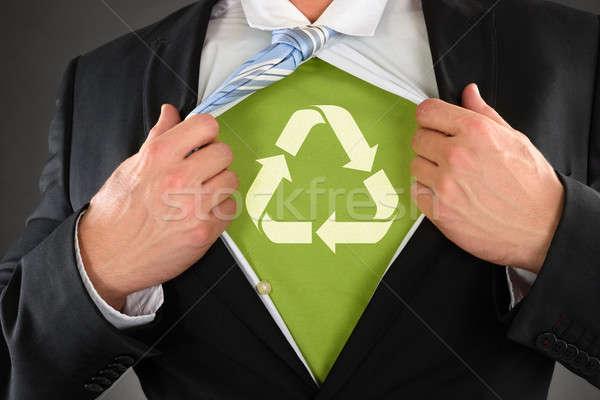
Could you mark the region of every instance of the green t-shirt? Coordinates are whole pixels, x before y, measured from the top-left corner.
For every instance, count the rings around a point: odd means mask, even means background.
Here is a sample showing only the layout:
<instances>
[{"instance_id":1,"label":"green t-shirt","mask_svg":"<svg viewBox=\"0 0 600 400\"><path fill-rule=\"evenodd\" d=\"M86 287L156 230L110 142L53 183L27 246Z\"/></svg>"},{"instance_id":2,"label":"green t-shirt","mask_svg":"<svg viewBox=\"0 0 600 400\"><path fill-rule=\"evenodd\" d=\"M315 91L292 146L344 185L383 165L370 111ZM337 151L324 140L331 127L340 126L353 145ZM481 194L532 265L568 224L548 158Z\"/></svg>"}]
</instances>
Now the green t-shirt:
<instances>
[{"instance_id":1,"label":"green t-shirt","mask_svg":"<svg viewBox=\"0 0 600 400\"><path fill-rule=\"evenodd\" d=\"M238 216L226 230L261 280L269 281L272 289L271 297L313 373L319 381L323 382L361 315L400 244L419 216L410 198L410 162L413 157L410 142L416 127L414 115L416 104L378 88L317 59L313 59L300 66L292 75L257 92L220 116L220 139L231 146L235 158L231 168L239 177Z\"/></svg>"}]
</instances>

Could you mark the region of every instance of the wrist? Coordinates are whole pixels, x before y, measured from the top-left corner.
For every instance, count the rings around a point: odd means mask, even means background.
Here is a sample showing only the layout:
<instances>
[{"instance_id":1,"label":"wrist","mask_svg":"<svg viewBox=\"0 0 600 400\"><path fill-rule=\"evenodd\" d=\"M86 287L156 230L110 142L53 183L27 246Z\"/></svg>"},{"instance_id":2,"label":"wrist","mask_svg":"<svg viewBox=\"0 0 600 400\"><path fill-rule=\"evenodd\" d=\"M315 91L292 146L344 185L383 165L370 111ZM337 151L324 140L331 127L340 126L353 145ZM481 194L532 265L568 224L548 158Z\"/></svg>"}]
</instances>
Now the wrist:
<instances>
[{"instance_id":1,"label":"wrist","mask_svg":"<svg viewBox=\"0 0 600 400\"><path fill-rule=\"evenodd\" d=\"M95 229L89 228L89 222L86 218L89 213L86 213L81 216L77 231L77 238L82 265L88 278L97 294L109 305L117 311L121 311L129 294L120 284L121 279L116 278L114 273L111 273L110 260L106 257L102 257L102 254L110 254L109 250L102 247L102 243L106 244L106 241L101 239L101 234Z\"/></svg>"},{"instance_id":2,"label":"wrist","mask_svg":"<svg viewBox=\"0 0 600 400\"><path fill-rule=\"evenodd\" d=\"M99 275L94 268L89 268L83 264L89 279L98 295L110 306L117 311L122 312L128 293L125 293L119 290L114 289L110 283L106 281L100 273Z\"/></svg>"},{"instance_id":3,"label":"wrist","mask_svg":"<svg viewBox=\"0 0 600 400\"><path fill-rule=\"evenodd\" d=\"M523 265L518 267L532 272L538 274L543 266L562 215L564 206L564 188L557 177L554 183L555 190L554 199L550 204L554 204L548 216L546 226L539 238L534 245L532 245L529 257L527 257Z\"/></svg>"}]
</instances>

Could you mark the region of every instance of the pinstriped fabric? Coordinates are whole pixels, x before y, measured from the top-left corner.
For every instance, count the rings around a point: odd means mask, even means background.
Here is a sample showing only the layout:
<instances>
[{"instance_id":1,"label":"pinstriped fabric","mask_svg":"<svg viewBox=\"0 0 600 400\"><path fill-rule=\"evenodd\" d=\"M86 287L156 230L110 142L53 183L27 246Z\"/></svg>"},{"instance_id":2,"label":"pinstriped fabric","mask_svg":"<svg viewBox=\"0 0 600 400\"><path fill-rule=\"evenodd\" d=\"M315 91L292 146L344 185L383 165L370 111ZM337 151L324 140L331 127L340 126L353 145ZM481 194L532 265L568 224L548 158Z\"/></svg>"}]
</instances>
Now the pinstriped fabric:
<instances>
[{"instance_id":1,"label":"pinstriped fabric","mask_svg":"<svg viewBox=\"0 0 600 400\"><path fill-rule=\"evenodd\" d=\"M324 26L307 26L293 29L277 29L272 32L272 44L242 65L226 79L224 83L198 105L190 114L210 113L247 96L281 79L290 74L303 62L315 55L336 32Z\"/></svg>"}]
</instances>

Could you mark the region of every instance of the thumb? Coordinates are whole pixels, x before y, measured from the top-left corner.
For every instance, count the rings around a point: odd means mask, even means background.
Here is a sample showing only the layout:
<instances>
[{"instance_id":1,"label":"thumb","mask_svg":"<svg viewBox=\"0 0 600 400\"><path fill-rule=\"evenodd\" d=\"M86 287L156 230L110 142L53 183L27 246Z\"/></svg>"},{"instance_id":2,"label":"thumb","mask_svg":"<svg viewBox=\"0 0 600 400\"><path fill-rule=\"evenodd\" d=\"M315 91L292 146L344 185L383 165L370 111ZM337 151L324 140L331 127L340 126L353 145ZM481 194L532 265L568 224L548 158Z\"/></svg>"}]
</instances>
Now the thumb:
<instances>
[{"instance_id":1,"label":"thumb","mask_svg":"<svg viewBox=\"0 0 600 400\"><path fill-rule=\"evenodd\" d=\"M480 94L478 87L474 82L466 86L462 94L462 103L463 107L470 110L481 114L506 127L511 128L509 124L491 107L484 101Z\"/></svg>"},{"instance_id":2,"label":"thumb","mask_svg":"<svg viewBox=\"0 0 600 400\"><path fill-rule=\"evenodd\" d=\"M164 104L161 108L161 113L159 118L156 124L150 131L146 140L147 141L151 141L155 139L181 122L181 119L178 110L173 106L169 104Z\"/></svg>"}]
</instances>

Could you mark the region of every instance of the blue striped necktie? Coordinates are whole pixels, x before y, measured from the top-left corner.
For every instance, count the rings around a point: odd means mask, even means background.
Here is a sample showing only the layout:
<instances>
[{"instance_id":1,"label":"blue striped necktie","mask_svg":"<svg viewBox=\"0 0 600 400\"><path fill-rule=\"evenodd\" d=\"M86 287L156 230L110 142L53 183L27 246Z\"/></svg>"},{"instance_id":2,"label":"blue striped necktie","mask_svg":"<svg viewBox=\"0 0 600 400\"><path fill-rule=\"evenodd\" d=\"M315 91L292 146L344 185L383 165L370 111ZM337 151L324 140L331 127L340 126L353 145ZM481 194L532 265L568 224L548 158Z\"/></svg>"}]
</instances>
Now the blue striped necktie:
<instances>
[{"instance_id":1,"label":"blue striped necktie","mask_svg":"<svg viewBox=\"0 0 600 400\"><path fill-rule=\"evenodd\" d=\"M209 113L224 107L233 102L240 100L261 89L281 79L290 74L303 62L315 55L336 32L324 26L308 26L292 29L279 29L272 31L272 44L242 65L226 79L224 83L198 105L190 114Z\"/></svg>"}]
</instances>

